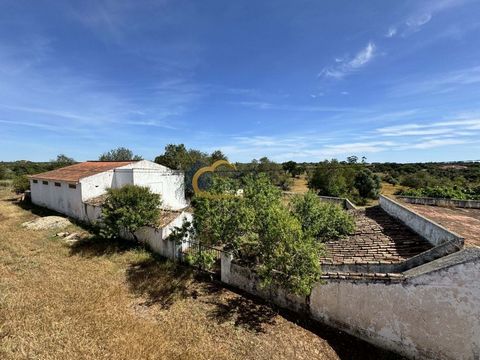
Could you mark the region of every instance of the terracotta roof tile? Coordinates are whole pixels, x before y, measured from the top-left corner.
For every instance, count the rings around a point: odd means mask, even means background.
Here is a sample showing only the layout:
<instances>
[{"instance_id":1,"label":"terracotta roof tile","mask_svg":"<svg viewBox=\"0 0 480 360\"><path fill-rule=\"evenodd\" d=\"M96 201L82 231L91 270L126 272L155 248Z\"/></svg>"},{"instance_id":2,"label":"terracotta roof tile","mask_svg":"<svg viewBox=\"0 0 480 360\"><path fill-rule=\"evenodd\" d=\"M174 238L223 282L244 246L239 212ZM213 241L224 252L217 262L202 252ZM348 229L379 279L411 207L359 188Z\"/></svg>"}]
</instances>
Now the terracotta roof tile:
<instances>
[{"instance_id":1,"label":"terracotta roof tile","mask_svg":"<svg viewBox=\"0 0 480 360\"><path fill-rule=\"evenodd\" d=\"M110 162L92 161L87 161L50 171L29 176L28 178L46 180L54 180L78 183L80 179L87 177L130 164L136 161L114 161Z\"/></svg>"}]
</instances>

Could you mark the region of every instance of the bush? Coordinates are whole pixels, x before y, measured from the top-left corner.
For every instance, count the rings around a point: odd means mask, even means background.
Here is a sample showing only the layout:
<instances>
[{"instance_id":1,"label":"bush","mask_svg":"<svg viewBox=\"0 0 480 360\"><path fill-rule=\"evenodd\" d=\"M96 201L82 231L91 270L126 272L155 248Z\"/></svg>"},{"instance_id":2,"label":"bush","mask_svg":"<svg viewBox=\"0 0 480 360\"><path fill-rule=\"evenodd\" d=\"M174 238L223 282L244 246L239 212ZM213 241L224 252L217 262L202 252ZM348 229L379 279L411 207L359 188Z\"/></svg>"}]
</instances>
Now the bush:
<instances>
[{"instance_id":1,"label":"bush","mask_svg":"<svg viewBox=\"0 0 480 360\"><path fill-rule=\"evenodd\" d=\"M356 173L355 178L355 182L354 180L355 187L358 191L359 195L363 198L367 198L374 199L378 197L381 187L381 180L379 176L375 174L371 171L367 169L363 169Z\"/></svg>"},{"instance_id":2,"label":"bush","mask_svg":"<svg viewBox=\"0 0 480 360\"><path fill-rule=\"evenodd\" d=\"M413 189L403 190L396 193L398 195L418 197L444 198L448 199L471 200L475 200L480 199L480 195L475 188L465 188L461 189L457 187L446 187L436 186L434 187L428 187L417 189Z\"/></svg>"},{"instance_id":3,"label":"bush","mask_svg":"<svg viewBox=\"0 0 480 360\"><path fill-rule=\"evenodd\" d=\"M339 237L353 232L355 228L354 218L338 206L334 204L323 202L319 199L317 195L312 192L307 192L306 194L297 196L293 198L291 203L293 213L301 223L303 231L317 239L326 240Z\"/></svg>"},{"instance_id":4,"label":"bush","mask_svg":"<svg viewBox=\"0 0 480 360\"><path fill-rule=\"evenodd\" d=\"M25 175L19 175L21 176L17 176L13 179L12 186L14 191L18 194L23 193L30 189L30 183L28 177Z\"/></svg>"},{"instance_id":5,"label":"bush","mask_svg":"<svg viewBox=\"0 0 480 360\"><path fill-rule=\"evenodd\" d=\"M114 237L120 235L122 231L127 231L137 242L138 239L134 232L141 227L148 225L153 225L159 220L161 200L160 195L152 193L148 187L143 187L129 184L117 189L107 189L107 198L102 208L102 222L103 220L102 234L106 237Z\"/></svg>"}]
</instances>

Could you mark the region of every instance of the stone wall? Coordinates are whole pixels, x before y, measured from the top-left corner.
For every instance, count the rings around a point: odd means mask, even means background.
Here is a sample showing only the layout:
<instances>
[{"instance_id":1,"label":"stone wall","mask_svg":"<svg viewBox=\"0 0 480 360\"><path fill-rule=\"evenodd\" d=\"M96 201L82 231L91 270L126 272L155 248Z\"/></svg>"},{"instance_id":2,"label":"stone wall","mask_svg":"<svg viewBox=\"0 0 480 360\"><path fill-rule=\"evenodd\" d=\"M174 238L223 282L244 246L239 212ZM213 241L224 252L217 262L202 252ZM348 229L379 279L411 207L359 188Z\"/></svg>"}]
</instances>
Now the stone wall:
<instances>
[{"instance_id":1,"label":"stone wall","mask_svg":"<svg viewBox=\"0 0 480 360\"><path fill-rule=\"evenodd\" d=\"M257 276L250 270L236 264L228 254L222 254L222 267L221 280L226 283L273 302L281 307L308 314L315 319L350 333L376 345L402 354L410 358L425 359L451 360L455 359L478 360L480 356L480 280L478 276L480 269L480 248L469 248L405 272L396 280L362 279L356 274L353 279L345 278L328 279L314 287L309 297L298 297L281 291L262 288Z\"/></svg>"}]
</instances>

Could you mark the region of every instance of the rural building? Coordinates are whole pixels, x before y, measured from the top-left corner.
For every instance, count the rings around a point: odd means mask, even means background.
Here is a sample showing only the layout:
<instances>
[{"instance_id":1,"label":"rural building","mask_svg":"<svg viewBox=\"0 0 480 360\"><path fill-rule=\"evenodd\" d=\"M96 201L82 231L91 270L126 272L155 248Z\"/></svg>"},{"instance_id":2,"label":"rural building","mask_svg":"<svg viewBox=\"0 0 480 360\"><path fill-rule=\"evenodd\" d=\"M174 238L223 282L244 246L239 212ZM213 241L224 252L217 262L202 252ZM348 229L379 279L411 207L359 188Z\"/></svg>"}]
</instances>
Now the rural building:
<instances>
[{"instance_id":1,"label":"rural building","mask_svg":"<svg viewBox=\"0 0 480 360\"><path fill-rule=\"evenodd\" d=\"M92 221L97 219L99 214L98 208L90 205L94 199L98 198L105 194L108 188L119 188L127 184L131 184L149 187L152 192L160 194L162 199L162 207L169 210L179 210L187 206L184 191L184 174L147 160L139 161L119 161L113 162L89 161L30 176L31 197L34 204L48 208L83 221Z\"/></svg>"}]
</instances>

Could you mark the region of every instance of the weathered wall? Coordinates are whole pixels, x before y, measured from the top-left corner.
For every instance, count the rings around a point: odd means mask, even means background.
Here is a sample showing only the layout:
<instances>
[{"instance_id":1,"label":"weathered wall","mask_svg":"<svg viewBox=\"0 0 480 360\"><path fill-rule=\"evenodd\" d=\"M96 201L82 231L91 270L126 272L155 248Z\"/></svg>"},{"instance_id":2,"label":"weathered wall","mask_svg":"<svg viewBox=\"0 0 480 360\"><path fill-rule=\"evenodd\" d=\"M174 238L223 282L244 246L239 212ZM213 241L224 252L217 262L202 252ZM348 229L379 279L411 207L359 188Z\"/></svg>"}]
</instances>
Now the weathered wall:
<instances>
[{"instance_id":1,"label":"weathered wall","mask_svg":"<svg viewBox=\"0 0 480 360\"><path fill-rule=\"evenodd\" d=\"M326 196L319 196L320 200L327 202L336 204L347 210L353 210L358 208L349 200L345 198Z\"/></svg>"},{"instance_id":2,"label":"weathered wall","mask_svg":"<svg viewBox=\"0 0 480 360\"><path fill-rule=\"evenodd\" d=\"M166 239L168 237L175 227L180 227L185 219L186 220L192 222L192 214L188 212L183 212L171 222L162 228L156 228L148 226L141 228L135 233L139 240L148 244L151 250L167 258L173 259L177 258L180 251L182 250L186 250L186 244L177 245L172 241ZM130 238L130 236L123 234L124 237Z\"/></svg>"},{"instance_id":3,"label":"weathered wall","mask_svg":"<svg viewBox=\"0 0 480 360\"><path fill-rule=\"evenodd\" d=\"M417 204L445 207L447 207L473 208L480 209L480 200L464 200L437 198L419 197L401 196L397 197L408 203Z\"/></svg>"},{"instance_id":4,"label":"weathered wall","mask_svg":"<svg viewBox=\"0 0 480 360\"><path fill-rule=\"evenodd\" d=\"M110 170L95 175L84 178L80 180L82 195L82 200L84 201L101 195L105 193L108 188L112 188L114 185L114 170Z\"/></svg>"},{"instance_id":5,"label":"weathered wall","mask_svg":"<svg viewBox=\"0 0 480 360\"><path fill-rule=\"evenodd\" d=\"M330 281L313 289L310 299L310 309L312 316L316 319L342 329L375 344L417 359L480 359L480 280L478 275L480 271L480 249L467 249L405 273L410 276L401 283L365 282L346 280Z\"/></svg>"},{"instance_id":6,"label":"weathered wall","mask_svg":"<svg viewBox=\"0 0 480 360\"><path fill-rule=\"evenodd\" d=\"M70 188L68 183L60 181L48 181L46 186L41 179L35 184L31 178L30 182L32 203L58 212L75 218L82 219L84 215L83 205L82 204L80 184L77 184L75 189ZM60 183L60 187L55 186L55 182Z\"/></svg>"},{"instance_id":7,"label":"weathered wall","mask_svg":"<svg viewBox=\"0 0 480 360\"><path fill-rule=\"evenodd\" d=\"M250 270L233 263L229 254L222 254L221 280L226 283L268 300L282 307L308 313L315 319L341 329L377 345L416 359L463 360L478 360L480 356L480 279L478 275L480 270L480 248L469 248L405 272L405 280L396 282L372 280L329 280L314 287L309 299L290 295L277 290L272 291L262 288L257 277Z\"/></svg>"},{"instance_id":8,"label":"weathered wall","mask_svg":"<svg viewBox=\"0 0 480 360\"><path fill-rule=\"evenodd\" d=\"M290 294L283 289L276 287L265 288L261 286L261 283L258 277L254 272L247 268L239 265L234 262L229 254L221 252L221 281L227 284L232 285L249 293L271 301L278 305L278 306L302 313L308 311L307 298Z\"/></svg>"},{"instance_id":9,"label":"weathered wall","mask_svg":"<svg viewBox=\"0 0 480 360\"><path fill-rule=\"evenodd\" d=\"M379 201L380 205L384 211L385 211L391 216L396 218L401 221L407 226L430 242L434 246L439 245L450 240L463 239L462 237L448 230L442 226L418 214L395 201L380 194Z\"/></svg>"}]
</instances>

